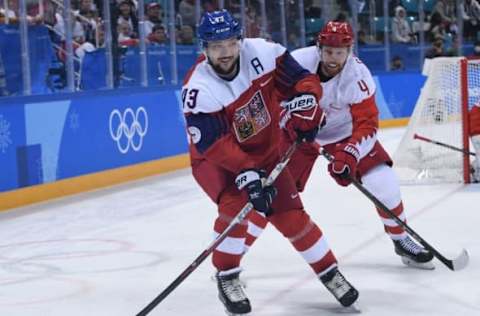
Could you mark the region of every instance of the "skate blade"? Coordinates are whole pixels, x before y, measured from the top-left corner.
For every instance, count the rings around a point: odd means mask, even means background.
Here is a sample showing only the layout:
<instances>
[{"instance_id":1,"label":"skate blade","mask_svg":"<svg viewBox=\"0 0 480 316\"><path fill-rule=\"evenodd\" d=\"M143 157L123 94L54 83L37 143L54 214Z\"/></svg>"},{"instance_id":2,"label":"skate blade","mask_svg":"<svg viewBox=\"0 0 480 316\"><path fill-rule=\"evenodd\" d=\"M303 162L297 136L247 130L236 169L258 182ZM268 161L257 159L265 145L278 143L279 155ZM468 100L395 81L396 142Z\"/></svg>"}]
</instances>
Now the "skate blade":
<instances>
[{"instance_id":1,"label":"skate blade","mask_svg":"<svg viewBox=\"0 0 480 316\"><path fill-rule=\"evenodd\" d=\"M347 307L341 306L330 309L330 312L337 314L358 314L362 313L362 312L357 302Z\"/></svg>"},{"instance_id":2,"label":"skate blade","mask_svg":"<svg viewBox=\"0 0 480 316\"><path fill-rule=\"evenodd\" d=\"M415 261L409 258L405 257L402 256L401 259L403 264L410 267L425 270L434 270L435 268L432 261L421 263Z\"/></svg>"},{"instance_id":3,"label":"skate blade","mask_svg":"<svg viewBox=\"0 0 480 316\"><path fill-rule=\"evenodd\" d=\"M226 310L225 311L226 315L231 316L239 316L252 315L251 312L247 313L240 314L236 313L232 313Z\"/></svg>"}]
</instances>

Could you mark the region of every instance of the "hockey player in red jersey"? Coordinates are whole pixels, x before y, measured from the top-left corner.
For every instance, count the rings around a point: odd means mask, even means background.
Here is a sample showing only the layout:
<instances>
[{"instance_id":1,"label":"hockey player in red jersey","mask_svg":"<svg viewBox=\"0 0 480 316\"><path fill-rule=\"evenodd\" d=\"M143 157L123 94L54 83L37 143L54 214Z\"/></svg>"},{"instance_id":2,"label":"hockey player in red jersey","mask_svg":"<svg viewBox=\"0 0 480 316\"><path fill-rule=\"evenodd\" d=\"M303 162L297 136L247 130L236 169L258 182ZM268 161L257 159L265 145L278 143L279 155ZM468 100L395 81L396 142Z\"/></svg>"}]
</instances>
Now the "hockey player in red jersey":
<instances>
[{"instance_id":1,"label":"hockey player in red jersey","mask_svg":"<svg viewBox=\"0 0 480 316\"><path fill-rule=\"evenodd\" d=\"M470 111L469 120L470 132L470 136L476 155L474 163L474 168L473 181L480 182L480 102L477 102Z\"/></svg>"},{"instance_id":2,"label":"hockey player in red jersey","mask_svg":"<svg viewBox=\"0 0 480 316\"><path fill-rule=\"evenodd\" d=\"M292 52L292 56L305 68L320 79L323 93L320 105L326 116L326 123L317 135L314 143L304 143L297 148L288 166L299 191L303 191L315 161L318 157L320 145L336 158L328 166L328 172L340 186L348 186L351 182L348 177L355 177L399 218L406 222L406 217L402 203L398 180L392 168L392 160L377 139L378 119L378 111L375 101L375 83L367 67L356 57L352 54L353 33L349 23L332 21L327 23L319 34L316 46L302 48ZM426 269L433 269L433 255L410 238L402 227L397 224L383 210L377 209L385 230L394 243L394 249L405 264ZM253 243L265 225L258 221L255 236L249 237L249 244Z\"/></svg>"},{"instance_id":3,"label":"hockey player in red jersey","mask_svg":"<svg viewBox=\"0 0 480 316\"><path fill-rule=\"evenodd\" d=\"M358 293L338 270L336 259L326 242L322 232L305 211L298 195L294 180L287 168L280 174L273 186L263 187L262 178L271 171L280 158L279 145L271 139L278 139L281 132L279 127L280 115L288 133L299 140L312 141L325 116L318 104L322 91L317 77L301 67L281 45L270 43L262 39L241 39L241 25L225 10L203 14L198 31L204 53L186 76L182 92L183 107L190 140L190 152L193 176L202 188L218 206L218 215L214 224L215 234L221 233L249 200L257 211L252 211L246 221L238 225L218 247L213 253L212 262L217 271L216 275L219 297L229 314L248 314L252 309L239 280L240 263L246 248L246 240L250 217L254 216L269 222L287 238L342 305L349 306L357 299ZM282 109L279 105L279 100L288 100ZM298 102L306 106L295 107Z\"/></svg>"}]
</instances>

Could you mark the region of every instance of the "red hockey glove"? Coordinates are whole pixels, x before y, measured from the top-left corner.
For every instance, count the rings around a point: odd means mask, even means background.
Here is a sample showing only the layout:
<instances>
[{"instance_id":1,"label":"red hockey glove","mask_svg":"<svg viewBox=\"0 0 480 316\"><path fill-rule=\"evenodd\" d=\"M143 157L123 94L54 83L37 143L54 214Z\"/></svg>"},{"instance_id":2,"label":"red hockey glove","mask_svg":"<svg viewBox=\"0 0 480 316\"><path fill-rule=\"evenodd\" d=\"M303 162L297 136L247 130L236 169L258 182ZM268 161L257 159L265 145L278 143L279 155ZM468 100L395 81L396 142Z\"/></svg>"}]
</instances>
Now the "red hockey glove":
<instances>
[{"instance_id":1,"label":"red hockey glove","mask_svg":"<svg viewBox=\"0 0 480 316\"><path fill-rule=\"evenodd\" d=\"M281 114L280 126L286 130L291 140L299 142L313 142L318 131L325 123L325 116L323 111L318 104L316 96L312 94L302 94L281 103L283 110Z\"/></svg>"},{"instance_id":2,"label":"red hockey glove","mask_svg":"<svg viewBox=\"0 0 480 316\"><path fill-rule=\"evenodd\" d=\"M330 174L340 186L348 186L352 182L352 178L356 177L356 167L358 162L360 158L360 154L354 144L349 143L344 144L338 144L335 149L333 153L334 159L328 166L328 170Z\"/></svg>"},{"instance_id":3,"label":"red hockey glove","mask_svg":"<svg viewBox=\"0 0 480 316\"><path fill-rule=\"evenodd\" d=\"M263 186L262 182L262 178L265 178L265 170L248 169L239 173L235 180L235 182L239 190L241 190L245 188L248 194L249 201L250 201L255 209L256 210L265 214L269 216L272 212L271 207L273 200L277 194L277 189L273 186Z\"/></svg>"}]
</instances>

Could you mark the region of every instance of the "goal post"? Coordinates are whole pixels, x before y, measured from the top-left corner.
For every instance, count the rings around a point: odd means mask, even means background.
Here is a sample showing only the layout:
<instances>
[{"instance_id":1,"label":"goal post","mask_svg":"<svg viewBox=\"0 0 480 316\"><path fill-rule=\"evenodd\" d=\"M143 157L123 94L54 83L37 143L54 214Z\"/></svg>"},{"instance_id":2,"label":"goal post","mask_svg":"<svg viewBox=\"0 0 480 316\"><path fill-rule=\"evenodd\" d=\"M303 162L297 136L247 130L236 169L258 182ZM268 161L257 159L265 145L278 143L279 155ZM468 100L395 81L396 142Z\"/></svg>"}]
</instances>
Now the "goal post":
<instances>
[{"instance_id":1,"label":"goal post","mask_svg":"<svg viewBox=\"0 0 480 316\"><path fill-rule=\"evenodd\" d=\"M395 167L401 183L426 184L456 182L470 183L471 169L471 159L468 153L470 146L468 109L476 102L480 101L480 60L469 60L464 57L440 57L432 59L425 59L423 73L427 78L416 104L405 133L393 157ZM461 149L461 151L457 151L414 138L415 134Z\"/></svg>"}]
</instances>

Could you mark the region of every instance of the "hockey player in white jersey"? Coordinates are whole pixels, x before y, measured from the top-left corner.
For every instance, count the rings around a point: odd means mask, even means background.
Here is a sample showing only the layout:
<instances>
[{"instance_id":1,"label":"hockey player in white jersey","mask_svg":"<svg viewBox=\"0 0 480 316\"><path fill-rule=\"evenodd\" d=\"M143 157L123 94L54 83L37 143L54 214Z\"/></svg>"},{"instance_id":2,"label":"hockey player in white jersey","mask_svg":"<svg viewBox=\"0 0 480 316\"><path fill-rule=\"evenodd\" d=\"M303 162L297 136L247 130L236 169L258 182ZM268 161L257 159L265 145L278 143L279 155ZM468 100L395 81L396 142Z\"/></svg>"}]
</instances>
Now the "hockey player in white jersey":
<instances>
[{"instance_id":1,"label":"hockey player in white jersey","mask_svg":"<svg viewBox=\"0 0 480 316\"><path fill-rule=\"evenodd\" d=\"M185 78L182 90L183 109L190 138L190 153L193 177L218 207L218 213L213 229L217 235L223 232L247 202L251 203L256 211L250 212L244 221L236 225L221 244L213 251L212 262L217 271L216 276L219 297L229 314L242 315L250 313L252 308L239 280L242 258L245 252L246 240L252 231L250 223L255 218L270 222L291 244L340 303L345 306L351 306L357 299L358 293L339 271L336 259L320 229L312 220L304 209L294 180L286 167L272 185L262 186L262 178L272 170L280 159L281 154L278 141L282 132L279 126L281 116L289 135L298 141L303 140L312 142L325 116L318 104L322 94L320 82L316 76L300 66L283 46L260 39L241 39L241 27L227 10L204 13L198 27L199 38L204 49L202 54ZM280 101L285 101L285 108L280 106ZM292 106L303 102L304 106Z\"/></svg>"},{"instance_id":2,"label":"hockey player in white jersey","mask_svg":"<svg viewBox=\"0 0 480 316\"><path fill-rule=\"evenodd\" d=\"M351 182L348 177L353 177L361 181L365 188L373 194L396 215L406 223L406 218L400 192L398 180L392 168L392 160L377 139L378 121L378 111L375 101L375 83L368 68L352 53L353 33L349 23L331 21L326 24L318 36L317 45L296 50L292 54L301 65L319 77L324 93L320 103L321 107L326 113L326 124L316 136L316 145L321 146L335 157L328 167L328 171L339 185L348 186ZM434 269L432 262L433 255L410 238L402 227L397 224L384 212L377 208L378 214L383 223L385 231L393 241L395 251L401 258L403 263L421 268ZM289 168L296 179L299 191L303 190L314 162L318 154L318 148L304 143L292 159Z\"/></svg>"},{"instance_id":3,"label":"hockey player in white jersey","mask_svg":"<svg viewBox=\"0 0 480 316\"><path fill-rule=\"evenodd\" d=\"M326 24L318 36L317 45L296 50L291 53L303 67L319 77L323 91L323 96L320 102L320 106L326 114L326 125L321 128L314 143L301 144L290 161L288 167L295 180L299 192L303 191L318 155L320 146L335 157L334 161L328 165L328 171L339 185L348 186L351 182L348 177L354 177L362 182L365 188L373 194L396 215L406 223L406 218L401 197L398 181L392 167L392 160L377 139L378 119L378 111L375 101L375 83L368 68L352 53L353 33L349 23L331 21ZM393 241L394 249L404 264L424 269L434 269L432 262L433 254L412 240L403 229L383 211L377 208L378 213L387 233ZM257 221L256 237L263 225ZM248 244L253 244L255 238L251 237Z\"/></svg>"}]
</instances>

